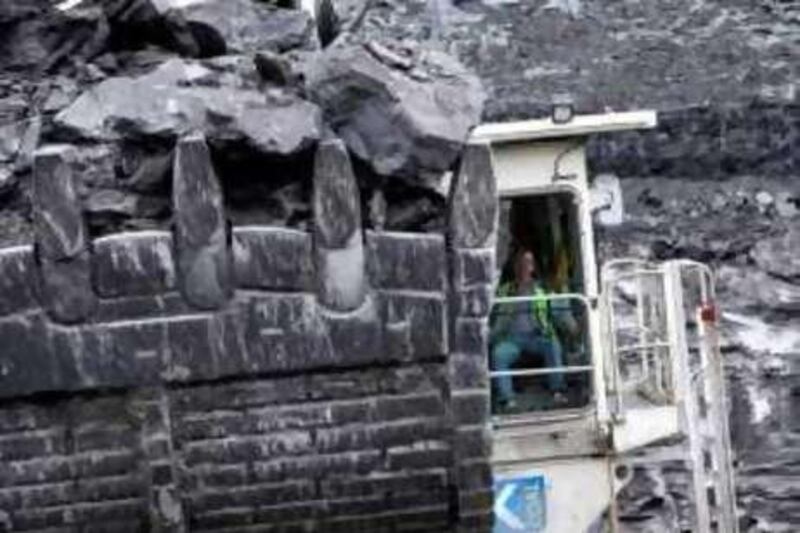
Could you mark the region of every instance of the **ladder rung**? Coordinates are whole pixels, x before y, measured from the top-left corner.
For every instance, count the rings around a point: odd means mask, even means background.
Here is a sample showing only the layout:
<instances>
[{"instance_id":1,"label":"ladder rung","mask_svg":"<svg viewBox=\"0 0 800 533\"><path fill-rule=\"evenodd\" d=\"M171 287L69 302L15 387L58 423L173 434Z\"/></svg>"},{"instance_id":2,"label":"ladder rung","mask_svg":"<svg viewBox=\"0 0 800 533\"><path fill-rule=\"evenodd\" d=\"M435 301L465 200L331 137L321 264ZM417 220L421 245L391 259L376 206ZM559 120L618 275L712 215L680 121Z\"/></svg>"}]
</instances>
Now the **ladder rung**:
<instances>
[{"instance_id":1,"label":"ladder rung","mask_svg":"<svg viewBox=\"0 0 800 533\"><path fill-rule=\"evenodd\" d=\"M617 349L617 354L621 354L626 353L661 348L670 348L670 343L663 341L653 341L655 342L622 347Z\"/></svg>"}]
</instances>

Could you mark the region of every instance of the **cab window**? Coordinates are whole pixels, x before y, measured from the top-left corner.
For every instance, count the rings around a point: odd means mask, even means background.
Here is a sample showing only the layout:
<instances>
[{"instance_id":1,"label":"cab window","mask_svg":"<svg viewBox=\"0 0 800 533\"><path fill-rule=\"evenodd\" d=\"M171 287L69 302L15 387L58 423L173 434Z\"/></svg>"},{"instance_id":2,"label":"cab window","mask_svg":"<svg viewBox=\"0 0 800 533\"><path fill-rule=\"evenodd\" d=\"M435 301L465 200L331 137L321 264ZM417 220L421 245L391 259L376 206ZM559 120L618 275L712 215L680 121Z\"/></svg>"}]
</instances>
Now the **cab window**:
<instances>
[{"instance_id":1,"label":"cab window","mask_svg":"<svg viewBox=\"0 0 800 533\"><path fill-rule=\"evenodd\" d=\"M566 192L555 192L548 194L520 196L501 199L501 216L498 249L499 279L490 320L490 366L492 381L492 409L495 416L514 415L558 409L574 409L586 406L590 400L591 384L591 361L588 338L588 313L584 291L579 224L579 210L573 194Z\"/></svg>"}]
</instances>

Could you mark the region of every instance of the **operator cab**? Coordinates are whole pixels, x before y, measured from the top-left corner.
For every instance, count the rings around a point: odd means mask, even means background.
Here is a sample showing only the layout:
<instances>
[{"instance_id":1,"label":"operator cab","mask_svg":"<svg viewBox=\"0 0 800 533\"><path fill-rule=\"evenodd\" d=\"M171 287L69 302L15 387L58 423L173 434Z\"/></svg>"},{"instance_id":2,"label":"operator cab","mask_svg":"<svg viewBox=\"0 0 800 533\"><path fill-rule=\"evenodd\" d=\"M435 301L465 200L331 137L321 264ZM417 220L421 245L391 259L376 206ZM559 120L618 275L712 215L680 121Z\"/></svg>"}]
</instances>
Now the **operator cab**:
<instances>
[{"instance_id":1,"label":"operator cab","mask_svg":"<svg viewBox=\"0 0 800 533\"><path fill-rule=\"evenodd\" d=\"M598 269L595 260L590 203L590 191L585 162L585 140L591 133L654 127L656 120L653 111L570 117L565 121L547 119L479 126L473 133L472 142L490 143L500 205L500 215L497 248L497 272L495 300L490 319L489 367L492 385L492 411L497 427L539 417L567 414L588 416L600 409L601 418L605 418L604 363L597 327Z\"/></svg>"},{"instance_id":2,"label":"operator cab","mask_svg":"<svg viewBox=\"0 0 800 533\"><path fill-rule=\"evenodd\" d=\"M685 447L676 457L690 460L696 512L696 532L736 531L735 508L721 361L714 322L713 274L707 266L679 259L656 264L636 259L616 259L599 268L596 262L590 185L585 162L585 139L594 133L653 128L657 122L654 111L578 116L559 120L554 111L553 118L476 127L469 142L489 145L499 199L496 288L489 320L488 365L491 383L492 437L492 469L495 477L494 532L615 531L614 499L632 471L623 464L625 454L662 439L680 437Z\"/></svg>"}]
</instances>

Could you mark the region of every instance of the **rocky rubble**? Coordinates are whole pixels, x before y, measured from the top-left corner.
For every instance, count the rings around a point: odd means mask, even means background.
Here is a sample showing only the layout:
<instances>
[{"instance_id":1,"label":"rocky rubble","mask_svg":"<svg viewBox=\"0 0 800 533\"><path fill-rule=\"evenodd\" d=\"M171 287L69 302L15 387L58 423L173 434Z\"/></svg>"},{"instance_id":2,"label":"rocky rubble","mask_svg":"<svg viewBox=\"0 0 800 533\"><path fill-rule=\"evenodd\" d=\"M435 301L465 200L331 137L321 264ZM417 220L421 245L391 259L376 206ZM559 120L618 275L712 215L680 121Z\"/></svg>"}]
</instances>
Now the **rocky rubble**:
<instances>
[{"instance_id":1,"label":"rocky rubble","mask_svg":"<svg viewBox=\"0 0 800 533\"><path fill-rule=\"evenodd\" d=\"M225 191L227 215L235 222L257 222L306 228L310 215L311 163L317 142L333 136L342 138L353 159L365 203L376 197L383 208L363 211L366 224L397 229L428 230L442 223L441 178L454 166L470 129L480 120L484 96L478 79L455 60L421 42L366 38L337 25L335 42L322 49L317 27L306 12L256 0L86 0L63 2L5 2L0 9L0 24L18 39L5 40L0 67L0 217L14 217L15 223L0 224L0 244L26 242L28 233L31 152L48 143L72 144L79 191L93 235L127 229L162 227L170 223L169 199L175 139L192 132L205 136Z\"/></svg>"},{"instance_id":2,"label":"rocky rubble","mask_svg":"<svg viewBox=\"0 0 800 533\"><path fill-rule=\"evenodd\" d=\"M264 91L249 87L238 74L217 72L197 62L175 58L167 60L150 73L141 76L110 78L89 89L54 118L54 126L69 134L92 141L119 141L125 139L157 139L172 140L189 131L201 131L207 135L210 142L224 149L230 144L243 144L258 152L283 156L290 156L310 147L319 139L322 132L321 114L318 106L279 89Z\"/></svg>"},{"instance_id":3,"label":"rocky rubble","mask_svg":"<svg viewBox=\"0 0 800 533\"><path fill-rule=\"evenodd\" d=\"M443 172L451 168L459 154L466 132L480 120L483 98L479 81L454 59L436 50L421 50L406 46L390 48L370 40L365 46L355 46L337 43L325 50L322 55L323 60L315 62L309 76L309 90L312 98L324 108L327 120L351 151L381 176L402 176L435 186Z\"/></svg>"}]
</instances>

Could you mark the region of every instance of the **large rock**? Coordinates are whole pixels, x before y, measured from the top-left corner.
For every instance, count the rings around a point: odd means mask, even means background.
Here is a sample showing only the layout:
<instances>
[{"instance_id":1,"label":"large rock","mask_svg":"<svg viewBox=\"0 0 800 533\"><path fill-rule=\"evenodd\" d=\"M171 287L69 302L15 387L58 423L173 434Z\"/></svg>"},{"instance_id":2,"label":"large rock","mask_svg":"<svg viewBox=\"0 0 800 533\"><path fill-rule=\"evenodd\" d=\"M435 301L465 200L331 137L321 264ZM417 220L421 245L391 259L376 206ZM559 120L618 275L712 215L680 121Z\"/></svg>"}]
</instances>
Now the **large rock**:
<instances>
[{"instance_id":1,"label":"large rock","mask_svg":"<svg viewBox=\"0 0 800 533\"><path fill-rule=\"evenodd\" d=\"M206 57L231 53L252 52L265 49L281 52L297 48L315 48L317 43L312 20L304 11L274 8L263 3L252 0L109 0L103 5L111 22L117 46L131 48L140 47L149 43L156 44L185 55Z\"/></svg>"},{"instance_id":2,"label":"large rock","mask_svg":"<svg viewBox=\"0 0 800 533\"><path fill-rule=\"evenodd\" d=\"M756 244L752 252L753 257L757 265L769 273L780 278L793 281L800 280L800 254L798 250L800 246L800 224L793 224L785 234L781 236L762 240Z\"/></svg>"},{"instance_id":3,"label":"large rock","mask_svg":"<svg viewBox=\"0 0 800 533\"><path fill-rule=\"evenodd\" d=\"M165 197L159 196L149 196L131 192L126 192L115 189L100 189L92 192L84 203L84 211L93 218L90 222L96 224L106 219L127 218L159 219L169 215L169 205Z\"/></svg>"},{"instance_id":4,"label":"large rock","mask_svg":"<svg viewBox=\"0 0 800 533\"><path fill-rule=\"evenodd\" d=\"M363 20L365 12L369 7L369 0L316 0L316 17L318 33L322 46L326 46L332 42L344 31L349 32L356 31L359 23Z\"/></svg>"},{"instance_id":5,"label":"large rock","mask_svg":"<svg viewBox=\"0 0 800 533\"><path fill-rule=\"evenodd\" d=\"M448 55L434 50L418 50L387 46L373 42L365 44L352 44L340 39L322 53L309 70L309 88L311 96L323 109L329 122L351 151L380 175L410 177L429 184L453 165L471 128L480 120L484 96L478 79Z\"/></svg>"},{"instance_id":6,"label":"large rock","mask_svg":"<svg viewBox=\"0 0 800 533\"><path fill-rule=\"evenodd\" d=\"M111 29L111 44L116 49L141 49L151 44L186 55L195 56L199 55L199 49L186 22L179 18L171 17L166 13L175 2L171 0L98 0L109 21Z\"/></svg>"},{"instance_id":7,"label":"large rock","mask_svg":"<svg viewBox=\"0 0 800 533\"><path fill-rule=\"evenodd\" d=\"M275 9L252 0L198 0L189 2L172 1L175 6L167 13L175 13L187 22L202 56L249 52L266 49L281 52L296 48L316 48L316 41L313 22L307 13L301 10Z\"/></svg>"},{"instance_id":8,"label":"large rock","mask_svg":"<svg viewBox=\"0 0 800 533\"><path fill-rule=\"evenodd\" d=\"M190 131L202 131L212 144L243 144L254 150L268 154L289 155L305 149L315 143L321 132L321 114L316 105L276 90L265 95L257 90L239 88L222 74L193 61L173 59L166 62L149 74L134 78L124 77L111 78L88 90L71 105L55 117L56 125L73 135L99 141L117 141L124 138L147 138L174 139Z\"/></svg>"},{"instance_id":9,"label":"large rock","mask_svg":"<svg viewBox=\"0 0 800 533\"><path fill-rule=\"evenodd\" d=\"M38 0L27 2L16 2L4 1L0 7L0 25L3 29L3 37L0 41L0 69L41 73L49 72L67 62L79 63L90 59L102 52L106 45L109 34L109 26L100 8L80 6L69 10L57 10L50 4Z\"/></svg>"}]
</instances>

